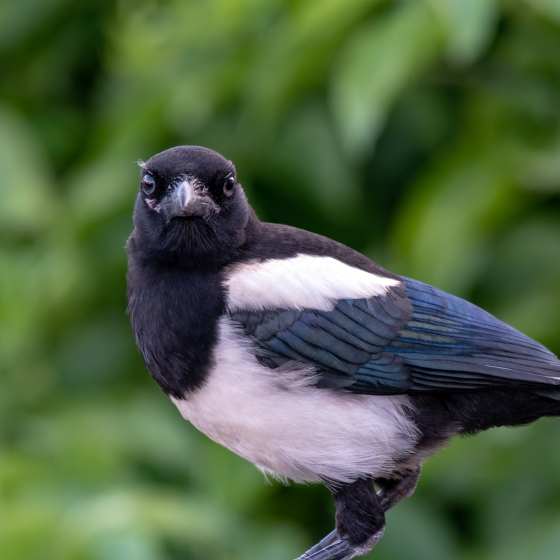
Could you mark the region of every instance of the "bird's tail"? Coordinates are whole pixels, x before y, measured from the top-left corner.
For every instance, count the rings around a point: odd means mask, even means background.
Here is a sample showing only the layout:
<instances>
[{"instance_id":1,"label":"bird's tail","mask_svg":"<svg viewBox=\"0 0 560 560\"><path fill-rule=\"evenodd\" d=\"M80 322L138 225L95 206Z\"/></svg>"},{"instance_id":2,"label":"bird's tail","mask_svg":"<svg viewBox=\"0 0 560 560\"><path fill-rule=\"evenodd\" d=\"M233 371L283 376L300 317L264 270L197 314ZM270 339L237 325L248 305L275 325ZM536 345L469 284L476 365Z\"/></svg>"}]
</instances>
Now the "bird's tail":
<instances>
[{"instance_id":1,"label":"bird's tail","mask_svg":"<svg viewBox=\"0 0 560 560\"><path fill-rule=\"evenodd\" d=\"M559 389L545 390L537 390L531 391L535 394L539 396L558 401L560 401L560 387Z\"/></svg>"}]
</instances>

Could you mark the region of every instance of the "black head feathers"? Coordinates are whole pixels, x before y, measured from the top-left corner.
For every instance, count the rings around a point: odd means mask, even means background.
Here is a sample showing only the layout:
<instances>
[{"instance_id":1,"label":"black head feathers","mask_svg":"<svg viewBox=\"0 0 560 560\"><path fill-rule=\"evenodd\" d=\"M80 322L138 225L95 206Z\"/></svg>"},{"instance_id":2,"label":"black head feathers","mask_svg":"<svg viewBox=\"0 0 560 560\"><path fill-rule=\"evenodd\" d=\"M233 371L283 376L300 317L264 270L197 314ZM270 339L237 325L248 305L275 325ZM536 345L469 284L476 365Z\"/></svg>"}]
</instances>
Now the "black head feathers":
<instances>
[{"instance_id":1,"label":"black head feathers","mask_svg":"<svg viewBox=\"0 0 560 560\"><path fill-rule=\"evenodd\" d=\"M135 234L129 243L129 250L144 253L149 260L178 262L189 267L204 267L221 266L230 260L245 240L245 229L252 214L241 185L237 181L235 167L231 162L215 151L200 146L179 146L157 154L141 166L140 188L134 211Z\"/></svg>"},{"instance_id":2,"label":"black head feathers","mask_svg":"<svg viewBox=\"0 0 560 560\"><path fill-rule=\"evenodd\" d=\"M225 158L220 154L208 148L197 146L178 146L159 153L150 158L142 167L142 174L149 171L158 180L168 184L177 178L187 175L195 176L209 187L216 187L217 191L221 189L220 183L230 176L236 178L236 171L233 163Z\"/></svg>"}]
</instances>

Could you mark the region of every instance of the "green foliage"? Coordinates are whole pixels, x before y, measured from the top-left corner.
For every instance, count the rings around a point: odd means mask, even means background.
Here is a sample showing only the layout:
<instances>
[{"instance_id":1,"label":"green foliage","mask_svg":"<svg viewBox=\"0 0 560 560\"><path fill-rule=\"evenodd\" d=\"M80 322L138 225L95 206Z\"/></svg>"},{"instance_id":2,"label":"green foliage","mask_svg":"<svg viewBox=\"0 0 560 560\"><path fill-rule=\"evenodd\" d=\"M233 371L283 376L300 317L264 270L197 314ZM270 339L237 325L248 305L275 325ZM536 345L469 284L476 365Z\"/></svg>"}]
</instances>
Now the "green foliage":
<instances>
[{"instance_id":1,"label":"green foliage","mask_svg":"<svg viewBox=\"0 0 560 560\"><path fill-rule=\"evenodd\" d=\"M250 198L262 219L288 223L337 238L388 267L468 298L560 352L560 11L556 0L199 0L71 2L67 0L5 1L0 8L0 378L0 552L6 560L55 560L289 559L331 529L333 511L328 492L319 487L287 487L265 484L255 468L209 441L183 420L149 377L137 353L125 313L124 251L138 179L136 161L178 143L201 144L218 150L234 161ZM456 442L427 465L417 493L389 514L387 534L370 557L455 560L553 559L560 547L560 427L556 421L541 421L529 428L496 430Z\"/></svg>"}]
</instances>

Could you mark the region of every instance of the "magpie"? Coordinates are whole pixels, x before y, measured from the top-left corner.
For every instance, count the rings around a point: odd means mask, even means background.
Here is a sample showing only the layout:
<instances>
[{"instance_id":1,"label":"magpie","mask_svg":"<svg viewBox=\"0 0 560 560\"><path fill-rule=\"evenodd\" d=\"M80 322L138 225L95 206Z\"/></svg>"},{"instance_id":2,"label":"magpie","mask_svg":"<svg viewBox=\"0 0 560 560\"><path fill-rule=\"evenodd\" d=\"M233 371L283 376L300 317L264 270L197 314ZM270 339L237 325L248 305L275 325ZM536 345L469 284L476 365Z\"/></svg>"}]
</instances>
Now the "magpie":
<instances>
[{"instance_id":1,"label":"magpie","mask_svg":"<svg viewBox=\"0 0 560 560\"><path fill-rule=\"evenodd\" d=\"M472 434L492 427L524 425L544 416L560 416L560 361L551 351L472 304L416 280L393 274L350 248L322 236L289 226L261 222L248 202L232 162L208 148L181 145L162 152L141 164L141 183L134 210L134 229L127 243L128 261L127 283L128 311L139 350L153 378L178 408L182 416L210 438L256 465L260 470L279 479L323 483L332 493L336 508L336 529L303 555L298 560L346 560L369 553L384 533L386 511L415 490L424 461L456 434Z\"/></svg>"}]
</instances>

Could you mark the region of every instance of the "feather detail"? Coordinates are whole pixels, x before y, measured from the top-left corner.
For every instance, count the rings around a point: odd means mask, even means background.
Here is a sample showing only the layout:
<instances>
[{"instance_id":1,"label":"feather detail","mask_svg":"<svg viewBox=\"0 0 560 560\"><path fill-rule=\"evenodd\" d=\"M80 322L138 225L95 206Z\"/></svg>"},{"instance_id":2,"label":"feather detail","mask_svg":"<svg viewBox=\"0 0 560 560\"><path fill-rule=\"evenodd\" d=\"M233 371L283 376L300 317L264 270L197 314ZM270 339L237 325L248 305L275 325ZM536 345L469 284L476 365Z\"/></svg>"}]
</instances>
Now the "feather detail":
<instances>
[{"instance_id":1,"label":"feather detail","mask_svg":"<svg viewBox=\"0 0 560 560\"><path fill-rule=\"evenodd\" d=\"M361 299L384 295L390 288L399 284L398 280L370 273L346 264L334 258L299 254L292 258L267 260L263 262L253 262L236 265L226 272L225 286L228 294L227 305L230 311L249 310L253 311L266 310L289 309L299 310L310 309L329 311L335 307L337 301L344 298Z\"/></svg>"}]
</instances>

